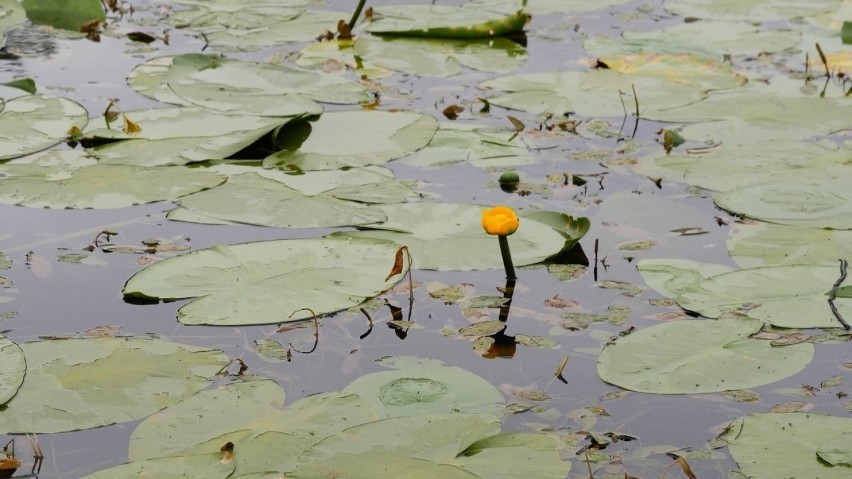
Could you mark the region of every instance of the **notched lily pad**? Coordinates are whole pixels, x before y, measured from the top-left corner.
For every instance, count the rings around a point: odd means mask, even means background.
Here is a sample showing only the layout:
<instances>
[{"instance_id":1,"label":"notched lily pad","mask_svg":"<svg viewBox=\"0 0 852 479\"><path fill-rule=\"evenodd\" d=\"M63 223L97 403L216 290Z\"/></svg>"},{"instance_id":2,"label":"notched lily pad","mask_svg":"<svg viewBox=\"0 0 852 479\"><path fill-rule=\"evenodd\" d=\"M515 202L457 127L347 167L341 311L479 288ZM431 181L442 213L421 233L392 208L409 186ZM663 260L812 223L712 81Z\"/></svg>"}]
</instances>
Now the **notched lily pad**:
<instances>
[{"instance_id":1,"label":"notched lily pad","mask_svg":"<svg viewBox=\"0 0 852 479\"><path fill-rule=\"evenodd\" d=\"M388 289L400 279L405 271L388 278L398 246L388 241L322 238L316 239L282 240L217 246L174 257L155 263L133 276L126 284L123 293L128 296L167 299L196 298L178 310L178 319L185 324L233 325L244 324L264 324L311 319L312 313L298 310L309 308L321 315L349 308Z\"/></svg>"},{"instance_id":2,"label":"notched lily pad","mask_svg":"<svg viewBox=\"0 0 852 479\"><path fill-rule=\"evenodd\" d=\"M21 344L21 348L27 360L27 373L22 386L0 414L0 426L5 433L48 433L85 429L138 419L178 402L206 387L211 377L227 363L227 357L220 351L189 346L148 338L88 338L41 341Z\"/></svg>"},{"instance_id":3,"label":"notched lily pad","mask_svg":"<svg viewBox=\"0 0 852 479\"><path fill-rule=\"evenodd\" d=\"M68 137L72 128L82 129L88 123L88 113L81 105L65 98L41 95L29 95L12 99L5 102L0 101L0 160L19 157L42 150L59 143Z\"/></svg>"},{"instance_id":4,"label":"notched lily pad","mask_svg":"<svg viewBox=\"0 0 852 479\"><path fill-rule=\"evenodd\" d=\"M0 405L7 403L14 397L23 382L26 371L26 362L23 351L17 344L0 335Z\"/></svg>"}]
</instances>

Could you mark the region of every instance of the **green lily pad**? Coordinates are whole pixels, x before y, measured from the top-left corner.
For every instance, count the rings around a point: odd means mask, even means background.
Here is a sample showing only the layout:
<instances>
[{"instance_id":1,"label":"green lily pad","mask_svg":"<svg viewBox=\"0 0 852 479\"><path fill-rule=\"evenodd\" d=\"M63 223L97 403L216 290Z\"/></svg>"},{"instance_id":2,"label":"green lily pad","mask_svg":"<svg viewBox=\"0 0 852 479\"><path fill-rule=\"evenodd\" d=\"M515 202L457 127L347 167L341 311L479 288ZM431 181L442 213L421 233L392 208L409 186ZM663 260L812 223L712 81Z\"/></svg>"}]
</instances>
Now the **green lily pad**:
<instances>
[{"instance_id":1,"label":"green lily pad","mask_svg":"<svg viewBox=\"0 0 852 479\"><path fill-rule=\"evenodd\" d=\"M479 168L495 168L531 164L537 161L526 145L519 139L508 141L514 132L475 125L448 123L442 123L429 143L428 146L399 161L423 168L438 168L467 161Z\"/></svg>"},{"instance_id":2,"label":"green lily pad","mask_svg":"<svg viewBox=\"0 0 852 479\"><path fill-rule=\"evenodd\" d=\"M403 277L401 273L385 280L392 268L398 245L378 239L359 240L323 238L272 241L216 246L170 258L151 265L133 276L124 287L123 293L128 296L167 299L196 298L178 310L178 320L185 324L232 325L268 324L312 318L311 312L298 310L309 308L321 315L349 308L388 289Z\"/></svg>"},{"instance_id":3,"label":"green lily pad","mask_svg":"<svg viewBox=\"0 0 852 479\"><path fill-rule=\"evenodd\" d=\"M87 151L99 159L102 164L127 164L137 166L183 165L194 162L225 158L249 146L276 128L292 120L292 118L263 117L251 115L236 115L216 113L203 108L183 107L179 108L160 108L127 112L127 116L141 127L142 132L130 134L123 132L121 118L111 123L108 130L103 117L93 119L85 133L85 139L104 144Z\"/></svg>"},{"instance_id":4,"label":"green lily pad","mask_svg":"<svg viewBox=\"0 0 852 479\"><path fill-rule=\"evenodd\" d=\"M331 237L352 238L381 238L407 245L412 256L413 267L418 269L453 270L470 270L500 268L502 264L496 237L487 235L481 225L482 207L464 204L417 202L403 204L379 206L389 218L386 222L360 231L333 233ZM522 213L520 227L509 239L514 265L519 266L539 263L573 245L578 238L567 241L563 234L571 234L530 218L525 218Z\"/></svg>"},{"instance_id":5,"label":"green lily pad","mask_svg":"<svg viewBox=\"0 0 852 479\"><path fill-rule=\"evenodd\" d=\"M467 8L432 4L434 5L413 5L383 6L374 8L374 13L366 29L369 33L383 35L457 39L485 38L520 33L530 18L522 9L507 16L477 7Z\"/></svg>"},{"instance_id":6,"label":"green lily pad","mask_svg":"<svg viewBox=\"0 0 852 479\"><path fill-rule=\"evenodd\" d=\"M686 320L655 325L621 338L603 350L598 359L598 373L603 381L634 391L662 394L692 394L748 388L771 383L788 377L804 369L813 358L814 349L812 344L802 343L790 346L772 347L768 341L752 340L750 336L763 327L761 320L733 318L716 320Z\"/></svg>"},{"instance_id":7,"label":"green lily pad","mask_svg":"<svg viewBox=\"0 0 852 479\"><path fill-rule=\"evenodd\" d=\"M59 143L66 138L73 127L82 128L87 124L88 114L82 106L75 102L64 98L40 95L29 95L12 99L4 103L0 100L0 129L3 133L0 137L0 160L15 158L39 151Z\"/></svg>"},{"instance_id":8,"label":"green lily pad","mask_svg":"<svg viewBox=\"0 0 852 479\"><path fill-rule=\"evenodd\" d=\"M317 36L325 30L334 27L338 20L349 17L352 13L344 13L303 9L310 1L289 1L283 4L272 2L215 2L192 2L180 1L184 5L192 5L190 9L176 12L168 17L168 22L178 28L204 35L209 46L215 49L222 49L248 51L260 48L294 42L307 42L315 40Z\"/></svg>"},{"instance_id":9,"label":"green lily pad","mask_svg":"<svg viewBox=\"0 0 852 479\"><path fill-rule=\"evenodd\" d=\"M206 454L156 458L143 461L133 462L102 470L90 475L85 476L84 479L130 479L142 477L155 477L165 479L226 479L234 473L236 461L223 461L221 452Z\"/></svg>"},{"instance_id":10,"label":"green lily pad","mask_svg":"<svg viewBox=\"0 0 852 479\"><path fill-rule=\"evenodd\" d=\"M839 258L852 258L852 231L809 228L758 222L756 223L739 223L732 226L728 239L727 246L733 260L742 268L753 268L763 266L797 264L837 266Z\"/></svg>"},{"instance_id":11,"label":"green lily pad","mask_svg":"<svg viewBox=\"0 0 852 479\"><path fill-rule=\"evenodd\" d=\"M226 177L215 173L194 170L184 167L141 167L122 165L104 165L78 151L54 151L26 160L18 160L0 165L0 203L33 207L62 208L118 208L159 201L174 200L182 196L215 186L225 181Z\"/></svg>"},{"instance_id":12,"label":"green lily pad","mask_svg":"<svg viewBox=\"0 0 852 479\"><path fill-rule=\"evenodd\" d=\"M341 76L274 64L239 61L220 56L199 54L186 54L174 57L165 75L165 82L173 93L195 105L221 112L283 117L297 117L321 114L323 109L315 102L354 104L370 101L370 97L362 86Z\"/></svg>"},{"instance_id":13,"label":"green lily pad","mask_svg":"<svg viewBox=\"0 0 852 479\"><path fill-rule=\"evenodd\" d=\"M391 203L402 202L416 197L415 193L401 183L393 179L390 171L379 167L351 169L308 172L301 175L289 175L277 170L262 170L258 173L248 172L231 176L228 182L218 187L185 197L180 202L181 209L173 215L170 211L168 218L196 222L206 222L208 218L219 221L291 228L324 227L381 223L387 218L381 210L371 207L370 203ZM187 211L201 216L195 218L187 216Z\"/></svg>"},{"instance_id":14,"label":"green lily pad","mask_svg":"<svg viewBox=\"0 0 852 479\"><path fill-rule=\"evenodd\" d=\"M821 443L817 451L818 457L832 466L852 467L852 434L846 433L835 437L825 442Z\"/></svg>"},{"instance_id":15,"label":"green lily pad","mask_svg":"<svg viewBox=\"0 0 852 479\"><path fill-rule=\"evenodd\" d=\"M212 447L214 451L230 440L235 444L237 476L256 471L256 466L248 461L249 457L242 457L243 450L248 453L251 449L247 442L258 440L265 442L263 436L271 434L286 453L275 456L275 470L286 471L293 467L299 454L318 442L349 427L377 419L374 411L355 395L328 393L309 396L283 408L284 392L276 382L268 379L254 379L230 384L200 393L160 412L141 422L131 436L129 458L134 461L201 451Z\"/></svg>"},{"instance_id":16,"label":"green lily pad","mask_svg":"<svg viewBox=\"0 0 852 479\"><path fill-rule=\"evenodd\" d=\"M507 323L500 321L481 321L483 322L476 323L470 326L459 329L459 334L463 336L490 336L498 333L506 329Z\"/></svg>"},{"instance_id":17,"label":"green lily pad","mask_svg":"<svg viewBox=\"0 0 852 479\"><path fill-rule=\"evenodd\" d=\"M80 27L89 22L99 20L103 22L106 18L103 5L100 0L76 0L72 2L61 0L23 0L21 4L26 11L28 17L33 23L76 32L80 32Z\"/></svg>"},{"instance_id":18,"label":"green lily pad","mask_svg":"<svg viewBox=\"0 0 852 479\"><path fill-rule=\"evenodd\" d=\"M840 274L839 267L802 265L764 267L735 271L714 276L689 286L681 292L677 299L680 306L688 310L697 312L707 317L716 318L726 312L741 311L749 317L778 327L793 328L835 328L841 326L832 313L827 302L827 295ZM852 316L852 299L838 298L835 304L844 317Z\"/></svg>"},{"instance_id":19,"label":"green lily pad","mask_svg":"<svg viewBox=\"0 0 852 479\"><path fill-rule=\"evenodd\" d=\"M14 397L23 382L27 367L23 351L17 344L0 335L0 405L7 403Z\"/></svg>"},{"instance_id":20,"label":"green lily pad","mask_svg":"<svg viewBox=\"0 0 852 479\"><path fill-rule=\"evenodd\" d=\"M528 0L524 6L524 10L536 15L546 15L556 13L573 14L596 10L602 10L612 6L628 4L630 0L602 0L598 2L591 3L580 0ZM471 0L468 5L473 8L482 8L490 10L510 13L516 11L524 2L517 0Z\"/></svg>"},{"instance_id":21,"label":"green lily pad","mask_svg":"<svg viewBox=\"0 0 852 479\"><path fill-rule=\"evenodd\" d=\"M433 117L414 112L400 111L395 112L383 111L341 111L326 113L317 121L310 124L311 132L307 139L296 150L283 150L273 154L263 160L263 167L268 168L276 167L283 168L295 166L303 170L326 170L379 164L402 157L427 145L437 129L437 123Z\"/></svg>"},{"instance_id":22,"label":"green lily pad","mask_svg":"<svg viewBox=\"0 0 852 479\"><path fill-rule=\"evenodd\" d=\"M792 179L765 182L721 193L714 196L714 200L721 208L765 221L775 223L824 228L852 230L852 188L848 187L852 179L852 168L839 166L818 169L810 175Z\"/></svg>"},{"instance_id":23,"label":"green lily pad","mask_svg":"<svg viewBox=\"0 0 852 479\"><path fill-rule=\"evenodd\" d=\"M521 110L536 114L552 114L558 117L570 112L585 116L622 116L626 105L634 105L633 91L634 87L640 103L640 113L644 118L665 121L669 118L667 110L680 106L691 105L705 98L708 91L734 88L742 84L744 79L735 74L730 67L689 55L664 55L643 54L602 59L610 67L584 71L561 71L522 74L502 77L481 83L479 87L507 92L503 94L489 97L488 101L495 105L511 109Z\"/></svg>"},{"instance_id":24,"label":"green lily pad","mask_svg":"<svg viewBox=\"0 0 852 479\"><path fill-rule=\"evenodd\" d=\"M22 23L26 20L26 13L18 0L0 0L0 45L4 45L4 30ZM0 100L0 107L2 107L3 100Z\"/></svg>"},{"instance_id":25,"label":"green lily pad","mask_svg":"<svg viewBox=\"0 0 852 479\"><path fill-rule=\"evenodd\" d=\"M396 477L424 478L429 477L509 479L522 473L544 478L563 478L567 473L571 465L558 459L559 443L552 437L534 433L507 435L499 434L500 424L496 418L489 416L456 413L441 415L430 415L384 419L354 427L317 444L301 456L299 466L286 475L293 478L326 477L345 470L348 478Z\"/></svg>"},{"instance_id":26,"label":"green lily pad","mask_svg":"<svg viewBox=\"0 0 852 479\"><path fill-rule=\"evenodd\" d=\"M671 13L683 16L704 17L713 19L750 20L765 22L784 20L806 17L811 17L824 12L833 10L838 4L837 0L816 0L803 4L792 1L778 0L767 2L760 0L725 0L721 1L699 0L674 0L666 2L664 8Z\"/></svg>"},{"instance_id":27,"label":"green lily pad","mask_svg":"<svg viewBox=\"0 0 852 479\"><path fill-rule=\"evenodd\" d=\"M0 414L3 433L47 433L85 429L139 419L180 401L206 387L211 377L227 363L227 357L219 351L189 346L148 338L90 338L42 341L20 344L27 361L27 373L23 384L17 394Z\"/></svg>"},{"instance_id":28,"label":"green lily pad","mask_svg":"<svg viewBox=\"0 0 852 479\"><path fill-rule=\"evenodd\" d=\"M849 477L849 467L842 463L834 466L820 459L820 451L827 452L830 446L845 439L845 450L847 455L849 450L848 435L852 422L851 418L809 413L753 413L735 421L727 435L729 450L744 474L755 479L775 479L781 477L810 477L824 479L840 479Z\"/></svg>"},{"instance_id":29,"label":"green lily pad","mask_svg":"<svg viewBox=\"0 0 852 479\"><path fill-rule=\"evenodd\" d=\"M716 264L700 263L695 261L678 259L642 259L636 266L646 283L662 295L669 298L675 298L686 288L709 277L733 271L731 267Z\"/></svg>"},{"instance_id":30,"label":"green lily pad","mask_svg":"<svg viewBox=\"0 0 852 479\"><path fill-rule=\"evenodd\" d=\"M356 394L369 404L373 406L381 417L414 416L421 414L439 414L457 411L469 413L496 414L505 406L502 394L488 382L476 375L458 367L444 366L441 361L407 356L380 358L378 363L393 370L374 373L358 378L343 390L344 393Z\"/></svg>"},{"instance_id":31,"label":"green lily pad","mask_svg":"<svg viewBox=\"0 0 852 479\"><path fill-rule=\"evenodd\" d=\"M506 72L519 67L526 61L527 55L524 47L504 38L461 40L416 39L383 37L360 37L353 40L337 40L311 44L300 53L297 64L308 67L317 67L331 61L342 63L369 77L387 76L386 70L440 77L450 77L462 73L465 67L488 72Z\"/></svg>"},{"instance_id":32,"label":"green lily pad","mask_svg":"<svg viewBox=\"0 0 852 479\"><path fill-rule=\"evenodd\" d=\"M756 56L760 54L780 52L798 45L802 36L798 31L786 29L767 28L750 24L728 21L697 21L686 23L679 23L656 31L626 31L621 34L622 38L594 37L587 39L584 43L585 50L592 56L598 57L631 54L649 51L668 54L682 54L689 53L716 60L720 55L727 54L736 56L745 55Z\"/></svg>"}]
</instances>

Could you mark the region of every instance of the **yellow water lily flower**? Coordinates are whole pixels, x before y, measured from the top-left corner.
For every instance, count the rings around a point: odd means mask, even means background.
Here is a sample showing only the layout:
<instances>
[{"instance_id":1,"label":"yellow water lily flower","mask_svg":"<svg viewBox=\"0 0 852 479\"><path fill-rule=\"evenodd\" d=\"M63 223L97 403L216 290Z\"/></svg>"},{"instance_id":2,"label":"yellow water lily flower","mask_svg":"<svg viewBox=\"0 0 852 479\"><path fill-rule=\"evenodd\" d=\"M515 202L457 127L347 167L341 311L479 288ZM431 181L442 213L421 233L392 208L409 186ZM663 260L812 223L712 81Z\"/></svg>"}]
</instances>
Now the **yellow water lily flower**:
<instances>
[{"instance_id":1,"label":"yellow water lily flower","mask_svg":"<svg viewBox=\"0 0 852 479\"><path fill-rule=\"evenodd\" d=\"M511 208L504 206L497 206L483 211L481 222L484 229L488 234L502 236L512 235L519 227L519 220L516 214Z\"/></svg>"}]
</instances>

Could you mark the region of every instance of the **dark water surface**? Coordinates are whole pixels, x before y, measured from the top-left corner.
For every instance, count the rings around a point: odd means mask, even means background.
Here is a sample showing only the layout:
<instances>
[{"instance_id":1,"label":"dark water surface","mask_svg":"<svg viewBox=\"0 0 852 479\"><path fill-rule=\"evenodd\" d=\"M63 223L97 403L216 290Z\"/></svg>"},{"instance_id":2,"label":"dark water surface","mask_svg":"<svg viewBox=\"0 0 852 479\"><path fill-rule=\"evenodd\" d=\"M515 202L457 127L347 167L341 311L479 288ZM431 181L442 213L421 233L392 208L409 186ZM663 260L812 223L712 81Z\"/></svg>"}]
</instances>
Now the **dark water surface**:
<instances>
[{"instance_id":1,"label":"dark water surface","mask_svg":"<svg viewBox=\"0 0 852 479\"><path fill-rule=\"evenodd\" d=\"M275 326L221 327L183 326L174 319L183 301L153 305L127 304L120 295L124 282L140 268L141 255L94 253L104 265L58 263L59 254L81 251L105 227L119 232L113 243L137 245L146 238L161 237L199 249L212 245L270 239L320 236L332 230L300 230L239 226L211 226L171 222L164 218L172 203L152 204L117 210L47 210L0 205L0 247L15 263L2 274L12 280L14 301L0 306L0 313L13 310L18 314L0 323L7 337L18 343L44 336L76 335L96 326L120 325L122 334L137 335L152 333L177 342L219 348L233 358L243 358L252 373L277 379L287 391L287 404L310 393L341 389L358 376L381 369L373 361L381 356L408 354L434 358L469 370L496 384L541 389L553 398L541 404L560 413L557 418L523 413L504 419L504 430L544 427L615 432L639 437L637 441L610 446L609 453L666 445L686 450L701 449L732 419L791 398L773 393L780 388L813 384L836 374L845 346L821 345L814 361L805 371L782 382L759 388L764 400L754 404L738 403L719 394L665 396L636 393L620 399L601 400L604 395L621 389L601 382L595 371L596 357L606 339L631 326L641 328L660 323L646 316L672 310L649 305L648 300L660 296L649 289L635 298L599 286L604 279L644 285L629 252L614 248L624 240L594 222L598 201L620 190L679 198L705 214L684 227L706 227L708 234L689 236L660 235L663 239L645 258L682 258L733 265L725 246L729 226L718 226L712 217L726 214L715 209L709 196L665 183L660 187L627 169L617 170L592 161L568 160L569 153L591 147L615 149L617 140L581 141L567 135L552 141L555 148L538 152L541 162L520 169L525 180L543 182L548 174L567 172L580 175L604 174L602 184L590 180L586 189L569 187L547 195L511 196L494 187L496 175L465 164L430 171L391 162L396 177L420 180L444 201L510 205L515 208L539 207L592 218L592 230L579 244L586 256L593 260L595 241L609 266L572 281L560 282L542 268L521 269L506 333L549 336L562 311L544 305L554 295L579 302L584 311L603 314L611 305L631 308L624 326L596 322L588 329L552 337L562 345L556 351L519 346L513 358L484 359L472 350L471 342L440 334L443 328L457 329L468 325L459 308L430 298L424 287L418 288L411 318L419 325L402 340L383 323L391 319L388 307L373 313L374 331L362 340L368 324L362 315L349 312L321 319L319 348L311 355L295 355L290 363L269 363L252 352L253 340L269 337L305 349L311 347L311 328L274 335ZM170 47L157 41L150 50L130 45L125 39L104 35L100 43L62 40L25 29L9 34L9 43L22 42L20 60L0 60L0 71L34 77L40 92L65 96L83 104L93 117L101 114L110 98L117 98L125 111L157 105L126 87L125 79L133 67L150 57L200 51L203 41L172 29ZM536 17L530 27L529 60L521 70L531 72L580 68L582 33L618 34L621 28L650 29L682 21L663 12L657 3L635 2L624 7L567 18L559 15ZM84 431L39 436L46 456L40 478L76 478L126 461L128 440L136 422ZM476 97L475 84L493 75L470 71L450 79L419 78L413 75L397 75L382 82L412 92L405 98L390 98L381 108L415 108L441 118L442 105ZM414 271L415 282L467 283L479 294L497 294L504 281L502 270L475 272ZM710 457L689 462L700 478L725 477L736 467L723 448ZM848 415L831 395L809 398L815 412ZM637 137L645 146L636 156L660 147L652 140L659 125L640 121ZM300 49L305 45L290 45L231 56L261 60ZM642 477L658 477L671 460L656 454ZM564 384L554 379L554 371L566 353L570 356ZM575 457L570 477L588 477L585 464ZM505 111L499 110L481 121L505 126ZM348 12L356 2L334 1L328 8ZM408 314L407 295L399 294L389 298ZM603 406L608 416L579 411L589 406ZM18 455L27 458L26 442L19 439ZM519 115L533 127L534 117ZM683 477L674 468L668 477ZM507 395L507 402L525 402Z\"/></svg>"}]
</instances>

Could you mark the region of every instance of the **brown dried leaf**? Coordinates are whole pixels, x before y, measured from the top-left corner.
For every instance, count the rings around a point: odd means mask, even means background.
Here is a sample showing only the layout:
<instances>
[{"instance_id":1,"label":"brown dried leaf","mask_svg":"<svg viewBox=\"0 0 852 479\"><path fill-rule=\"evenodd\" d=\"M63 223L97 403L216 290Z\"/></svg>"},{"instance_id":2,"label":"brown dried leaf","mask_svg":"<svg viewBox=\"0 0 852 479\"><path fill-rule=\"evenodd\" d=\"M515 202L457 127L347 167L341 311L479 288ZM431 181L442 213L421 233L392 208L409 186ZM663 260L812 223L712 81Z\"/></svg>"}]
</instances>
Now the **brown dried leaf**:
<instances>
[{"instance_id":1,"label":"brown dried leaf","mask_svg":"<svg viewBox=\"0 0 852 479\"><path fill-rule=\"evenodd\" d=\"M129 119L126 115L122 113L122 117L124 122L124 126L123 131L127 134L133 134L140 133L142 130L141 126Z\"/></svg>"},{"instance_id":2,"label":"brown dried leaf","mask_svg":"<svg viewBox=\"0 0 852 479\"><path fill-rule=\"evenodd\" d=\"M463 112L466 109L462 106L457 104L453 104L446 107L442 112L445 117L450 120L456 120L459 114Z\"/></svg>"},{"instance_id":3,"label":"brown dried leaf","mask_svg":"<svg viewBox=\"0 0 852 479\"><path fill-rule=\"evenodd\" d=\"M127 34L128 38L133 41L138 42L149 44L155 41L156 37L144 32L140 32L131 32Z\"/></svg>"}]
</instances>

